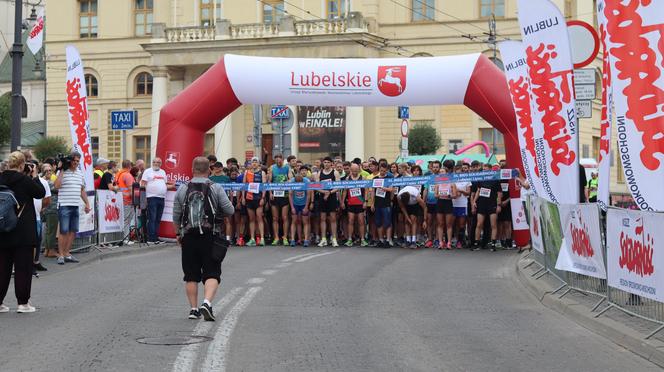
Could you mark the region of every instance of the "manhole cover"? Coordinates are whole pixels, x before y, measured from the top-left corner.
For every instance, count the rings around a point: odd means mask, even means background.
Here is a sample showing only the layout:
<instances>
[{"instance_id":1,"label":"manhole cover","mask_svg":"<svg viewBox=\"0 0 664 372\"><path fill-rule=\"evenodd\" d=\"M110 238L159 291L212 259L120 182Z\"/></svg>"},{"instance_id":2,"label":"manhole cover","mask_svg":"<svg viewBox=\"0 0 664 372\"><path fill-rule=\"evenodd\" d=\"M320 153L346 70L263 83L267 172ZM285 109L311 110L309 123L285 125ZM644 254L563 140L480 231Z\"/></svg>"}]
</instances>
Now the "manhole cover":
<instances>
[{"instance_id":1,"label":"manhole cover","mask_svg":"<svg viewBox=\"0 0 664 372\"><path fill-rule=\"evenodd\" d=\"M139 343L149 345L186 345L202 343L207 342L212 340L212 337L205 336L187 335L169 335L171 336L152 337L148 337L138 338L136 341Z\"/></svg>"}]
</instances>

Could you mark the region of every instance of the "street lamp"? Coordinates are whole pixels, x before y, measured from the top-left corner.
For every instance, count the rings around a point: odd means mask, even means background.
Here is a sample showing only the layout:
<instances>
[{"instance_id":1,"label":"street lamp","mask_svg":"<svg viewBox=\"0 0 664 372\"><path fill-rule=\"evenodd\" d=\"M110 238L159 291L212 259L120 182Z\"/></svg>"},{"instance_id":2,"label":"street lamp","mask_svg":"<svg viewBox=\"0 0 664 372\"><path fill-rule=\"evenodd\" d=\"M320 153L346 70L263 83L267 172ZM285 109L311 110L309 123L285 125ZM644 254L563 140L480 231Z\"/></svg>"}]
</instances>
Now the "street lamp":
<instances>
[{"instance_id":1,"label":"street lamp","mask_svg":"<svg viewBox=\"0 0 664 372\"><path fill-rule=\"evenodd\" d=\"M12 83L11 106L11 140L10 147L11 151L17 151L20 145L21 123L22 110L21 103L22 79L22 67L23 49L22 40L22 14L23 0L15 0L15 6L14 43L10 55L12 59Z\"/></svg>"}]
</instances>

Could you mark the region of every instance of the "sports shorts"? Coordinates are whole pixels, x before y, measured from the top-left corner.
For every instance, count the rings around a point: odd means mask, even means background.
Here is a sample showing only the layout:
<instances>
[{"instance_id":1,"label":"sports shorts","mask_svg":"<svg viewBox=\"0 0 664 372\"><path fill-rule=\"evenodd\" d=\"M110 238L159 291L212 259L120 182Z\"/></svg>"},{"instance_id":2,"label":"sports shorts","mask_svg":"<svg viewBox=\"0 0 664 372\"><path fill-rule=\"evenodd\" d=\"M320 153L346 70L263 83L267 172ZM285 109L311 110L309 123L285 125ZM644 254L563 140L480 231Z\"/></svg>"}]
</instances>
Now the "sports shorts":
<instances>
[{"instance_id":1,"label":"sports shorts","mask_svg":"<svg viewBox=\"0 0 664 372\"><path fill-rule=\"evenodd\" d=\"M257 199L246 200L246 208L250 210L256 210L260 208L260 199L261 198Z\"/></svg>"},{"instance_id":2,"label":"sports shorts","mask_svg":"<svg viewBox=\"0 0 664 372\"><path fill-rule=\"evenodd\" d=\"M349 213L357 214L364 213L364 209L363 205L347 205L346 211Z\"/></svg>"},{"instance_id":3,"label":"sports shorts","mask_svg":"<svg viewBox=\"0 0 664 372\"><path fill-rule=\"evenodd\" d=\"M467 208L465 207L454 207L453 210L454 216L457 217L463 217L467 216Z\"/></svg>"},{"instance_id":4,"label":"sports shorts","mask_svg":"<svg viewBox=\"0 0 664 372\"><path fill-rule=\"evenodd\" d=\"M273 207L282 208L289 205L289 201L288 197L274 197L272 201L271 199L271 204Z\"/></svg>"},{"instance_id":5,"label":"sports shorts","mask_svg":"<svg viewBox=\"0 0 664 372\"><path fill-rule=\"evenodd\" d=\"M453 204L451 199L440 199L437 201L436 208L436 213L439 214L452 214L453 212Z\"/></svg>"},{"instance_id":6,"label":"sports shorts","mask_svg":"<svg viewBox=\"0 0 664 372\"><path fill-rule=\"evenodd\" d=\"M406 210L409 216L412 215L420 217L423 216L423 211L420 205L418 204L414 204L412 205L408 205L406 206Z\"/></svg>"},{"instance_id":7,"label":"sports shorts","mask_svg":"<svg viewBox=\"0 0 664 372\"><path fill-rule=\"evenodd\" d=\"M390 207L386 207L382 208L375 208L375 214L374 216L376 227L381 228L379 227L387 228L391 227L392 222L391 209Z\"/></svg>"},{"instance_id":8,"label":"sports shorts","mask_svg":"<svg viewBox=\"0 0 664 372\"><path fill-rule=\"evenodd\" d=\"M181 258L184 275L183 280L186 282L204 282L208 279L214 278L220 283L221 269L221 261L217 262L212 259L212 253L213 235L210 233L201 234L195 233L184 234L182 241Z\"/></svg>"}]
</instances>

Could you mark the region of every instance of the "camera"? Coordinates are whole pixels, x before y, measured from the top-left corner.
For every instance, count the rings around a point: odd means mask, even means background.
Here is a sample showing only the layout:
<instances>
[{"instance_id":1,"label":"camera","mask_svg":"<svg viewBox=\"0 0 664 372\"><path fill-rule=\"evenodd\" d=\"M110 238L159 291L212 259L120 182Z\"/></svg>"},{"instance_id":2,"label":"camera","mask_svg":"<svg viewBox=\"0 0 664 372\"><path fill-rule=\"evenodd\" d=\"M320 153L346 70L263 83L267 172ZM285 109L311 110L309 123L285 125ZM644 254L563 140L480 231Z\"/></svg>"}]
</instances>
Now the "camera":
<instances>
[{"instance_id":1,"label":"camera","mask_svg":"<svg viewBox=\"0 0 664 372\"><path fill-rule=\"evenodd\" d=\"M29 175L31 175L32 174L34 169L36 166L34 163L30 162L26 162L24 166L24 171L23 169L24 174Z\"/></svg>"},{"instance_id":2,"label":"camera","mask_svg":"<svg viewBox=\"0 0 664 372\"><path fill-rule=\"evenodd\" d=\"M59 166L56 170L65 170L69 169L71 165L72 157L68 155L58 154L57 159Z\"/></svg>"}]
</instances>

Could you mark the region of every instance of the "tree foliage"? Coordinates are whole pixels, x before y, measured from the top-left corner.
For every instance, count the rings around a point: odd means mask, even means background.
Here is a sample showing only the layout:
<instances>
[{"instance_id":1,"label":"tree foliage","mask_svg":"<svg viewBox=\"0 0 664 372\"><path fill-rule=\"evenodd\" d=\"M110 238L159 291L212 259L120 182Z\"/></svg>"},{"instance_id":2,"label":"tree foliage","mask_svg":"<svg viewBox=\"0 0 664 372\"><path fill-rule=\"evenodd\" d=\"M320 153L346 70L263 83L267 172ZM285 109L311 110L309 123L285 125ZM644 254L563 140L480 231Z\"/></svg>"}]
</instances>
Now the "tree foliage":
<instances>
[{"instance_id":1,"label":"tree foliage","mask_svg":"<svg viewBox=\"0 0 664 372\"><path fill-rule=\"evenodd\" d=\"M1 147L9 143L10 139L11 115L11 101L9 95L2 95L0 98L0 147Z\"/></svg>"},{"instance_id":2,"label":"tree foliage","mask_svg":"<svg viewBox=\"0 0 664 372\"><path fill-rule=\"evenodd\" d=\"M435 154L442 144L442 140L434 127L429 123L418 123L409 131L408 138L408 147L410 155L424 155Z\"/></svg>"},{"instance_id":3,"label":"tree foliage","mask_svg":"<svg viewBox=\"0 0 664 372\"><path fill-rule=\"evenodd\" d=\"M38 160L42 160L42 161L50 157L53 158L60 154L69 154L69 147L66 140L62 137L48 137L44 137L37 142L33 148L33 151Z\"/></svg>"}]
</instances>

